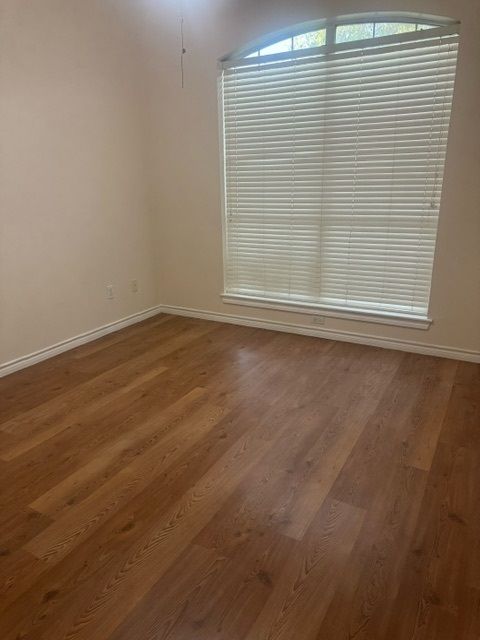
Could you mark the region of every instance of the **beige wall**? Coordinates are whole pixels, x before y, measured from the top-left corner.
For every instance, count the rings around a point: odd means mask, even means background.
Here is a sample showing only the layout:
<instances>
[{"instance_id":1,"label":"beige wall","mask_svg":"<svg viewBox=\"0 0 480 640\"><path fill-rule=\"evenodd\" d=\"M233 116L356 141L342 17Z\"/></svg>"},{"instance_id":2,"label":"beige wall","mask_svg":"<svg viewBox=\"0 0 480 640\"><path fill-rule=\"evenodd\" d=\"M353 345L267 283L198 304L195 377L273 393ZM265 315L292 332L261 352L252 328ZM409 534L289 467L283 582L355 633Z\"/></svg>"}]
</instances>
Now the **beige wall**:
<instances>
[{"instance_id":1,"label":"beige wall","mask_svg":"<svg viewBox=\"0 0 480 640\"><path fill-rule=\"evenodd\" d=\"M152 231L153 218L149 201L146 174L143 61L122 12L124 0L0 0L0 364L157 304ZM114 284L117 298L107 301L104 291L107 284ZM138 279L140 290L135 296L129 292L129 280Z\"/></svg>"},{"instance_id":2,"label":"beige wall","mask_svg":"<svg viewBox=\"0 0 480 640\"><path fill-rule=\"evenodd\" d=\"M217 110L217 58L264 34L304 21L342 14L378 10L404 10L452 17L463 21L456 91L448 155L431 302L432 328L428 331L333 319L326 319L326 328L469 350L480 350L480 0L366 0L184 0L186 45L186 86L181 90L179 70L179 5L173 2L144 0L149 32L149 54L152 94L152 119L156 152L156 171L159 260L157 266L161 298L165 304L302 324L311 324L311 317L298 314L260 310L223 304L219 295L222 290L221 202Z\"/></svg>"}]
</instances>

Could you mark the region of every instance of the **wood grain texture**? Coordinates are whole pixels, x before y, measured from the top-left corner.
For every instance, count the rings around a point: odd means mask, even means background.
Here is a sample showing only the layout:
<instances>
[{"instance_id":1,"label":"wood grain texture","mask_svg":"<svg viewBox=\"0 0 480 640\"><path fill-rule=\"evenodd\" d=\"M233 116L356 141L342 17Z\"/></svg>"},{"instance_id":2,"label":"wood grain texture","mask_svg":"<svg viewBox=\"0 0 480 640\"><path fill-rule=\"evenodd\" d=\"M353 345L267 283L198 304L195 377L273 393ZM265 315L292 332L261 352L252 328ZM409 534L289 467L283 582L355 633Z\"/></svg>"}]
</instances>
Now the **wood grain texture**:
<instances>
[{"instance_id":1,"label":"wood grain texture","mask_svg":"<svg viewBox=\"0 0 480 640\"><path fill-rule=\"evenodd\" d=\"M338 640L479 640L480 632L480 367L466 363L165 315L157 317L0 380L0 637L4 640Z\"/></svg>"}]
</instances>

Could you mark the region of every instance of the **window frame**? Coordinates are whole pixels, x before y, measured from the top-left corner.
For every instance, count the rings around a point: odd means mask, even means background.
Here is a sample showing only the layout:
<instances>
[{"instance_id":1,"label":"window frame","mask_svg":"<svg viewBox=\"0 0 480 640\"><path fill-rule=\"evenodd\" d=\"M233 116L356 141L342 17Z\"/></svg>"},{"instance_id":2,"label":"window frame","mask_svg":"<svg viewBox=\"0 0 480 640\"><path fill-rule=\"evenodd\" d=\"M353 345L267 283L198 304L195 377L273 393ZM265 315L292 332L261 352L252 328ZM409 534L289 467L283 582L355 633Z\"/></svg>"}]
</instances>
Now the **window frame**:
<instances>
[{"instance_id":1,"label":"window frame","mask_svg":"<svg viewBox=\"0 0 480 640\"><path fill-rule=\"evenodd\" d=\"M224 133L222 79L222 72L229 63L236 66L240 60L242 65L259 64L259 60L266 63L272 60L290 59L294 57L367 47L375 42L392 43L398 40L418 39L418 30L386 36L336 43L335 38L337 26L375 22L392 22L436 25L427 30L434 36L436 31L443 33L449 26L453 32L458 32L461 23L455 19L424 14L381 12L356 14L302 23L253 41L241 48L219 59L218 64L218 87L220 158L221 167L223 266L223 289L220 295L223 303L238 306L244 306L335 318L396 326L415 329L428 330L433 322L430 312L431 296L426 315L415 315L389 311L362 309L349 309L317 303L307 303L292 301L284 302L273 299L251 297L247 295L230 294L224 290L227 279L227 239L226 216L227 208L226 185L226 154ZM246 57L254 52L283 40L321 29L326 29L325 46L301 49L262 56ZM435 249L432 267L432 288L436 257Z\"/></svg>"},{"instance_id":2,"label":"window frame","mask_svg":"<svg viewBox=\"0 0 480 640\"><path fill-rule=\"evenodd\" d=\"M326 30L325 45L317 48L301 49L281 54L270 54L274 56L284 55L288 57L297 51L304 52L341 50L344 45L350 45L354 43L362 43L373 42L382 38L397 38L398 33L390 36L383 36L340 43L336 43L336 28L339 26L380 22L433 25L439 28L451 26L459 26L459 21L451 18L426 14L417 14L409 12L369 12L371 13L350 14L329 19L322 19L305 22L274 32L255 40L219 59L220 69L227 61L249 60L248 56L255 52L273 45L284 40L322 29ZM258 56L267 60L269 56ZM251 58L255 60L258 64L258 58ZM402 39L406 34L401 34Z\"/></svg>"}]
</instances>

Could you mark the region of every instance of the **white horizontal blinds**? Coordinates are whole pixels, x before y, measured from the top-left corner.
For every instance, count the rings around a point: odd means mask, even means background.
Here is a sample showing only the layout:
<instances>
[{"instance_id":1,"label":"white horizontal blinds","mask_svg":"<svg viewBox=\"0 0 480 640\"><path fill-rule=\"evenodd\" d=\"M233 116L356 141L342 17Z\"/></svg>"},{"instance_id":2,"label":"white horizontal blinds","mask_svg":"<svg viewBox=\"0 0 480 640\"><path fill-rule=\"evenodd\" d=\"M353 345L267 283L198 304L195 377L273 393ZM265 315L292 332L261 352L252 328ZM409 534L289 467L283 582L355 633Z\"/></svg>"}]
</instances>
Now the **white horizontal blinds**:
<instances>
[{"instance_id":1,"label":"white horizontal blinds","mask_svg":"<svg viewBox=\"0 0 480 640\"><path fill-rule=\"evenodd\" d=\"M226 206L226 293L270 300L310 303L350 309L365 309L414 315L427 314L446 146L457 55L457 36L435 34L432 38L421 32L418 42L398 43L352 50L342 50L276 61L270 57L256 64L231 63L223 70Z\"/></svg>"}]
</instances>

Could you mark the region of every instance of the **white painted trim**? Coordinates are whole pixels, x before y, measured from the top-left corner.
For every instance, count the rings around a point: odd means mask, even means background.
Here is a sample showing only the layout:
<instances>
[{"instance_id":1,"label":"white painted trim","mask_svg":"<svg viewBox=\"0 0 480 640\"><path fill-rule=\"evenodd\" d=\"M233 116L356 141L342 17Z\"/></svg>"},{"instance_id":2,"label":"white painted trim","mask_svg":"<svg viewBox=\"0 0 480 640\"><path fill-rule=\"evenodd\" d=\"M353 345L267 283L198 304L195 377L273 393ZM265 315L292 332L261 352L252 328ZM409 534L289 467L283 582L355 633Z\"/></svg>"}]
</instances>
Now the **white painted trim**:
<instances>
[{"instance_id":1,"label":"white painted trim","mask_svg":"<svg viewBox=\"0 0 480 640\"><path fill-rule=\"evenodd\" d=\"M63 341L51 346L33 353L5 363L0 364L0 378L43 361L50 358L117 331L162 313L162 310L159 305L103 326Z\"/></svg>"},{"instance_id":2,"label":"white painted trim","mask_svg":"<svg viewBox=\"0 0 480 640\"><path fill-rule=\"evenodd\" d=\"M311 304L286 301L282 302L237 294L228 294L226 293L221 295L224 303L246 306L257 308L264 308L282 311L295 312L305 314L351 320L405 327L426 330L432 325L432 318L417 316L408 316L404 314L386 313L357 309L338 308L326 306L319 304Z\"/></svg>"},{"instance_id":3,"label":"white painted trim","mask_svg":"<svg viewBox=\"0 0 480 640\"><path fill-rule=\"evenodd\" d=\"M371 336L355 332L339 331L305 325L265 320L229 314L211 312L183 307L163 305L159 305L61 342L36 352L0 365L0 378L43 361L50 358L147 319L161 313L197 318L225 323L240 325L317 337L403 351L480 363L480 352L435 345L427 345L417 342L389 339L378 336Z\"/></svg>"},{"instance_id":4,"label":"white painted trim","mask_svg":"<svg viewBox=\"0 0 480 640\"><path fill-rule=\"evenodd\" d=\"M159 311L167 314L198 318L225 323L240 325L317 337L334 340L422 354L427 355L480 363L480 352L435 345L428 345L412 341L398 340L352 332L334 330L305 325L266 320L222 313L215 313L207 311L176 306L160 305Z\"/></svg>"}]
</instances>

